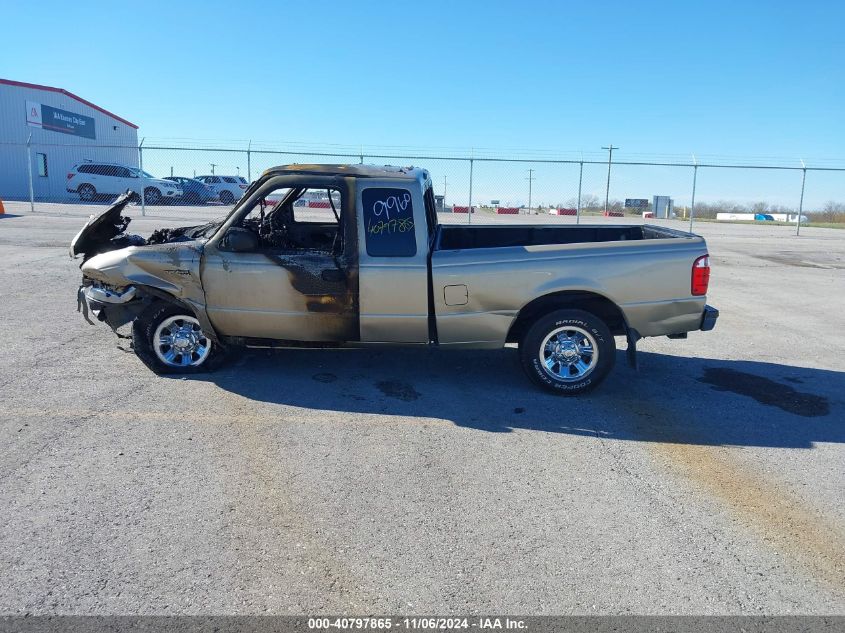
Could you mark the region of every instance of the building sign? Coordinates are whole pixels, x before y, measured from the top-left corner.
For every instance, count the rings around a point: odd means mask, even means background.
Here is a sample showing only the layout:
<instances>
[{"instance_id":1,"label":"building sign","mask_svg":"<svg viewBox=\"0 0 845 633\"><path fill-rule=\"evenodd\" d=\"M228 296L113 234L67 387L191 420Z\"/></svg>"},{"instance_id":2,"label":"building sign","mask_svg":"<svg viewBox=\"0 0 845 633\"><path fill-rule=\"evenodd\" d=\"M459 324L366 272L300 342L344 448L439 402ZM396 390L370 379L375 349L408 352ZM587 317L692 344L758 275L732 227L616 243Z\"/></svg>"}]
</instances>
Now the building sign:
<instances>
[{"instance_id":1,"label":"building sign","mask_svg":"<svg viewBox=\"0 0 845 633\"><path fill-rule=\"evenodd\" d=\"M26 120L28 125L66 134L92 139L96 139L95 130L95 122L93 118L30 101L26 101Z\"/></svg>"},{"instance_id":2,"label":"building sign","mask_svg":"<svg viewBox=\"0 0 845 633\"><path fill-rule=\"evenodd\" d=\"M647 208L649 204L648 199L625 199L625 208Z\"/></svg>"}]
</instances>

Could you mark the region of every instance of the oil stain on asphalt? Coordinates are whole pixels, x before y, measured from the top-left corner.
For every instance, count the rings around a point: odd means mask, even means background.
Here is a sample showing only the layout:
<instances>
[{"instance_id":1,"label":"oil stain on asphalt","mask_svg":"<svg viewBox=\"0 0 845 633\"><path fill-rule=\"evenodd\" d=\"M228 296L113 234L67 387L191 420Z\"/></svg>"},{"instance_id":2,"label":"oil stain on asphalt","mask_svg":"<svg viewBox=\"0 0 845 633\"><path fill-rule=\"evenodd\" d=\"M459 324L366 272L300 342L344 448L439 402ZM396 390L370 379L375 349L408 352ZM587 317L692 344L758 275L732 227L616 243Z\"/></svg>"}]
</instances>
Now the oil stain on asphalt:
<instances>
[{"instance_id":1,"label":"oil stain on asphalt","mask_svg":"<svg viewBox=\"0 0 845 633\"><path fill-rule=\"evenodd\" d=\"M396 381L379 381L376 385L381 392L385 395L394 398L408 402L416 400L422 395L416 391L413 386L407 383Z\"/></svg>"},{"instance_id":2,"label":"oil stain on asphalt","mask_svg":"<svg viewBox=\"0 0 845 633\"><path fill-rule=\"evenodd\" d=\"M678 411L653 400L644 399L636 406L647 418L651 430L648 446L671 471L704 493L703 497L729 509L734 521L754 534L771 549L803 569L811 577L823 583L840 595L845 595L845 575L845 532L843 526L806 501L800 492L767 474L758 472L729 447L711 445L698 441L690 433L687 417L679 415ZM732 370L729 374L709 374L711 379L731 382L731 392L745 377L760 378ZM751 381L753 385L771 387L765 384ZM785 386L771 383L781 390Z\"/></svg>"},{"instance_id":3,"label":"oil stain on asphalt","mask_svg":"<svg viewBox=\"0 0 845 633\"><path fill-rule=\"evenodd\" d=\"M829 403L826 398L810 393L798 391L791 386L752 374L725 368L705 368L704 374L698 381L711 385L714 390L721 391L728 391L749 397L764 405L777 407L789 413L806 417L816 417L829 415L830 410Z\"/></svg>"}]
</instances>

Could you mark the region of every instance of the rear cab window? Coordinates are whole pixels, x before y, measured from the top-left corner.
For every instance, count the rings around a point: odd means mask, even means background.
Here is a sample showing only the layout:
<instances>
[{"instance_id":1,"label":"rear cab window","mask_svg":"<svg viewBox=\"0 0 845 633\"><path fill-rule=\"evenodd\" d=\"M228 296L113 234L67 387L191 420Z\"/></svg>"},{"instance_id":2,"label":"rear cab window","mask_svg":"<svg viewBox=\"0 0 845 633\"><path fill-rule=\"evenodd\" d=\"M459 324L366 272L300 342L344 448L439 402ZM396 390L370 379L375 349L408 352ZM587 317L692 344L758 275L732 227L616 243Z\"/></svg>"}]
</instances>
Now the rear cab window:
<instances>
[{"instance_id":1,"label":"rear cab window","mask_svg":"<svg viewBox=\"0 0 845 633\"><path fill-rule=\"evenodd\" d=\"M413 205L411 192L407 189L395 188L370 187L362 190L363 219L367 254L374 257L413 257L417 254L416 235L414 227Z\"/></svg>"}]
</instances>

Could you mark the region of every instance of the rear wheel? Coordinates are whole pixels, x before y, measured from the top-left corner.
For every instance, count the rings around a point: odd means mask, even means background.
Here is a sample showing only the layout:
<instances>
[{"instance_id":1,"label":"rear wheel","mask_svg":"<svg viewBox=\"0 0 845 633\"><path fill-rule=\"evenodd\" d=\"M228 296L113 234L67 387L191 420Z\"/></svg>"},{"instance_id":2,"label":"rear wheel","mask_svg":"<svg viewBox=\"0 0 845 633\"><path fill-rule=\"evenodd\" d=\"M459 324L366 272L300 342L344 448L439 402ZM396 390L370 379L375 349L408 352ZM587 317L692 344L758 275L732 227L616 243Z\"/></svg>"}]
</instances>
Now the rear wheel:
<instances>
[{"instance_id":1,"label":"rear wheel","mask_svg":"<svg viewBox=\"0 0 845 633\"><path fill-rule=\"evenodd\" d=\"M144 190L144 197L145 203L151 205L155 205L159 203L161 199L161 193L157 188L149 187Z\"/></svg>"},{"instance_id":2,"label":"rear wheel","mask_svg":"<svg viewBox=\"0 0 845 633\"><path fill-rule=\"evenodd\" d=\"M187 310L178 306L166 303L157 303L152 305L133 322L132 333L134 351L142 361L156 373L194 373L211 370L222 358L222 349L217 345L203 332L200 324L194 315Z\"/></svg>"},{"instance_id":3,"label":"rear wheel","mask_svg":"<svg viewBox=\"0 0 845 633\"><path fill-rule=\"evenodd\" d=\"M220 193L220 199L221 203L226 204L232 204L234 201L234 195L230 192L225 190Z\"/></svg>"},{"instance_id":4,"label":"rear wheel","mask_svg":"<svg viewBox=\"0 0 845 633\"><path fill-rule=\"evenodd\" d=\"M575 309L556 311L539 318L526 332L519 344L520 361L529 378L537 385L551 392L562 395L575 395L589 391L602 382L615 364L615 341L608 327L601 319L590 313Z\"/></svg>"},{"instance_id":5,"label":"rear wheel","mask_svg":"<svg viewBox=\"0 0 845 633\"><path fill-rule=\"evenodd\" d=\"M77 192L81 201L89 202L94 200L96 196L96 190L93 185L85 183L79 186Z\"/></svg>"}]
</instances>

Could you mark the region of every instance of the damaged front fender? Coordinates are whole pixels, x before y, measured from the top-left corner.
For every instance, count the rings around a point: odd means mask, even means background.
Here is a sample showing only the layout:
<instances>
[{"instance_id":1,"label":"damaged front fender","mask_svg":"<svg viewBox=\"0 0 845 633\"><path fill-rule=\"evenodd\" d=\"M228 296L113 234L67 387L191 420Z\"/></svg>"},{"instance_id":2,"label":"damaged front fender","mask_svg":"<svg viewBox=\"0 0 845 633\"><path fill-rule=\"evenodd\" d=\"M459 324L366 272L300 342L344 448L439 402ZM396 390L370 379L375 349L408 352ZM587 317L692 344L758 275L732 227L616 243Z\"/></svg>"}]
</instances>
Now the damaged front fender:
<instances>
[{"instance_id":1,"label":"damaged front fender","mask_svg":"<svg viewBox=\"0 0 845 633\"><path fill-rule=\"evenodd\" d=\"M206 314L204 293L200 280L200 262L203 244L197 240L126 248L102 253L87 260L81 266L83 278L90 281L84 294L88 306L93 310L103 311L105 321L115 328L132 320L151 300L160 299L184 306L196 316L207 336L218 342L216 334ZM124 297L129 297L124 301L117 300Z\"/></svg>"}]
</instances>

